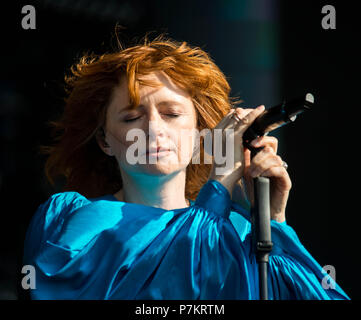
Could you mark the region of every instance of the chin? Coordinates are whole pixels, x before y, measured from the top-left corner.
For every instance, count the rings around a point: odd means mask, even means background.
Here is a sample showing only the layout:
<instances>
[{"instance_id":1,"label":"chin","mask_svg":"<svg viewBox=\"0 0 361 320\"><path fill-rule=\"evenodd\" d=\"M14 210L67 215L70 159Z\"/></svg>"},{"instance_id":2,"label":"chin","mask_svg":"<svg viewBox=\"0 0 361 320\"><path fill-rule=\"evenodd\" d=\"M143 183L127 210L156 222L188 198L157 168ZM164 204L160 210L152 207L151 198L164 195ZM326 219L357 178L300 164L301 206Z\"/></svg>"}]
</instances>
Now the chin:
<instances>
[{"instance_id":1,"label":"chin","mask_svg":"<svg viewBox=\"0 0 361 320\"><path fill-rule=\"evenodd\" d=\"M183 168L184 167L177 163L174 163L164 162L160 160L158 163L152 164L143 164L138 166L139 171L141 171L144 173L152 175L167 175L172 174L179 171L183 169Z\"/></svg>"},{"instance_id":2,"label":"chin","mask_svg":"<svg viewBox=\"0 0 361 320\"><path fill-rule=\"evenodd\" d=\"M158 165L146 165L145 164L146 168L143 167L141 171L144 174L156 176L164 176L172 174L178 170L160 166Z\"/></svg>"},{"instance_id":3,"label":"chin","mask_svg":"<svg viewBox=\"0 0 361 320\"><path fill-rule=\"evenodd\" d=\"M159 158L156 163L149 163L149 159L147 159L147 163L143 164L138 163L134 165L129 166L129 164L122 166L124 171L131 172L135 174L142 174L156 176L164 176L173 174L180 171L185 170L189 163L184 164L175 156L171 156L169 157Z\"/></svg>"},{"instance_id":4,"label":"chin","mask_svg":"<svg viewBox=\"0 0 361 320\"><path fill-rule=\"evenodd\" d=\"M137 167L132 169L133 173L135 171L139 174L147 175L152 176L156 176L161 177L175 174L180 172L184 170L186 170L187 166L182 165L178 164L170 164L172 165L166 164L159 163L155 164L149 164L137 165Z\"/></svg>"}]
</instances>

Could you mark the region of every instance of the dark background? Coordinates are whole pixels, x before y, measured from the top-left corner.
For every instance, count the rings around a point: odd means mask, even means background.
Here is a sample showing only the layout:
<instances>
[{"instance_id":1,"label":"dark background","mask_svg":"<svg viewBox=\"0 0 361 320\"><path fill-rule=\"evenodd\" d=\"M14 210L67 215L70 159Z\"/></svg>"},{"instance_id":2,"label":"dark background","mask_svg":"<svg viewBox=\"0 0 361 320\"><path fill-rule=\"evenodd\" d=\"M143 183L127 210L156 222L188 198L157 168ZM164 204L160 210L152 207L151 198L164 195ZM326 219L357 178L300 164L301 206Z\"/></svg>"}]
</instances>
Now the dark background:
<instances>
[{"instance_id":1,"label":"dark background","mask_svg":"<svg viewBox=\"0 0 361 320\"><path fill-rule=\"evenodd\" d=\"M321 265L333 265L336 269L336 281L352 299L360 299L358 226L360 213L357 207L359 158L357 114L360 106L360 70L359 29L357 21L357 9L350 1L347 6L335 1L274 1L270 0L158 1L41 0L35 1L13 1L2 8L1 45L0 116L0 198L1 202L0 233L0 299L27 299L29 295L20 288L21 277L23 241L28 224L37 207L53 193L58 191L47 184L43 174L44 157L38 154L38 145L50 143L47 121L53 119L61 112L63 94L62 81L64 74L82 52L91 51L99 53L115 48L114 27L117 22L126 27L121 38L125 44L135 36L141 38L147 31L166 32L174 39L199 46L208 52L229 79L234 95L239 95L248 107L263 104L269 107L287 98L292 98L310 92L314 94L317 104L312 112L303 115L291 126L284 127L274 134L280 139L280 154L288 163L293 186L287 209L287 221L296 231L303 244ZM336 30L324 30L321 26L321 7L332 3L336 9ZM23 30L21 26L21 8L29 3L36 8L36 30Z\"/></svg>"}]
</instances>

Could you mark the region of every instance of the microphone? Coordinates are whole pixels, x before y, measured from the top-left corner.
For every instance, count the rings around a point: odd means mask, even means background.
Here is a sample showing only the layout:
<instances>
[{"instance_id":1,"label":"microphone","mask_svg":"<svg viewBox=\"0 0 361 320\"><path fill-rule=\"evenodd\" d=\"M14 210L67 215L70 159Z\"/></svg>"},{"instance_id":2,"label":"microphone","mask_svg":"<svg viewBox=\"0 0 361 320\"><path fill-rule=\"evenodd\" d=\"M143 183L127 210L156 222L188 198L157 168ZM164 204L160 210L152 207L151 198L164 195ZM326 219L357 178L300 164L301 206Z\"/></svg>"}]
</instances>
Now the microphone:
<instances>
[{"instance_id":1,"label":"microphone","mask_svg":"<svg viewBox=\"0 0 361 320\"><path fill-rule=\"evenodd\" d=\"M261 136L282 126L295 121L298 115L312 108L314 103L314 97L311 93L307 93L304 97L300 97L289 101L285 101L281 104L277 105L266 110L259 116L256 119L248 129L244 132L243 137L243 144L247 147L249 147L250 142L255 139L259 136Z\"/></svg>"}]
</instances>

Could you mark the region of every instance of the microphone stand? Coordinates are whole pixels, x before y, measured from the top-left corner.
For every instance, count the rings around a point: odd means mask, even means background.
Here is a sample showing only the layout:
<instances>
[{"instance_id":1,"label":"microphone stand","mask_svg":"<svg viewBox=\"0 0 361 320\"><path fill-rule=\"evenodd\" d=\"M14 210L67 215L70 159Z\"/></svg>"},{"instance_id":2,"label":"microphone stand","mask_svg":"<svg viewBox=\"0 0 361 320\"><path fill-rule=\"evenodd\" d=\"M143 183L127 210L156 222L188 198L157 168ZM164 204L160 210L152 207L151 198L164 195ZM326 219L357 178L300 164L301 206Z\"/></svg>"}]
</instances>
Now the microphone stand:
<instances>
[{"instance_id":1,"label":"microphone stand","mask_svg":"<svg viewBox=\"0 0 361 320\"><path fill-rule=\"evenodd\" d=\"M254 197L254 202L251 208L252 236L252 249L255 253L258 266L260 300L268 300L268 272L269 254L272 250L273 244L271 240L270 213L270 180L266 177L258 177L253 179ZM304 96L290 101L285 101L281 104L267 110L260 116L253 123L246 131L243 136L244 142L244 146L248 148L251 152L251 159L263 148L254 148L249 144L252 140L286 124L294 122L297 116L307 110L311 109L314 103L314 98L312 94L308 93Z\"/></svg>"},{"instance_id":2,"label":"microphone stand","mask_svg":"<svg viewBox=\"0 0 361 320\"><path fill-rule=\"evenodd\" d=\"M268 272L269 254L272 250L273 244L271 240L270 213L270 181L268 177L257 177L253 179L254 195L254 202L251 211L252 233L253 249L256 255L256 259L258 266L260 300L268 300ZM251 148L251 157L253 157L260 149Z\"/></svg>"}]
</instances>

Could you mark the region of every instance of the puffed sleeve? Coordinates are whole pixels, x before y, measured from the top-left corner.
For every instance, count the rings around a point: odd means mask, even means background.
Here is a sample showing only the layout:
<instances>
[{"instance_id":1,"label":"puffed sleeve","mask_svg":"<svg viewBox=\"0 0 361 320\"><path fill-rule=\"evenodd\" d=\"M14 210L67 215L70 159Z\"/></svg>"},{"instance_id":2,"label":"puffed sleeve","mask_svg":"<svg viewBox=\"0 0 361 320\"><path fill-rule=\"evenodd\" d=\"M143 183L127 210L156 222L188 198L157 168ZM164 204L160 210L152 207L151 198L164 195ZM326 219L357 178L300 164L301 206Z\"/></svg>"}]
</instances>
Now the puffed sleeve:
<instances>
[{"instance_id":1,"label":"puffed sleeve","mask_svg":"<svg viewBox=\"0 0 361 320\"><path fill-rule=\"evenodd\" d=\"M75 254L75 251L70 250L61 246L57 243L63 229L65 221L79 208L89 204L88 200L77 192L65 192L52 195L48 200L39 206L31 220L27 230L24 245L23 263L29 265L34 265L36 272L36 284L37 288L31 292L33 298L45 298L47 293L42 286L45 278L53 272L67 260L70 256Z\"/></svg>"},{"instance_id":2,"label":"puffed sleeve","mask_svg":"<svg viewBox=\"0 0 361 320\"><path fill-rule=\"evenodd\" d=\"M295 231L285 223L279 223L275 221L271 221L272 239L274 246L274 251L270 257L270 261L269 284L271 288L270 295L272 299L313 299L331 300L350 299L340 287L322 268L301 243Z\"/></svg>"},{"instance_id":3,"label":"puffed sleeve","mask_svg":"<svg viewBox=\"0 0 361 320\"><path fill-rule=\"evenodd\" d=\"M85 197L76 192L65 192L52 195L49 199L40 205L33 216L28 227L25 241L24 258L24 262L30 260L34 255L38 251L49 241L57 237L61 231L64 222L72 212L76 210L76 209L85 205L89 202Z\"/></svg>"},{"instance_id":4,"label":"puffed sleeve","mask_svg":"<svg viewBox=\"0 0 361 320\"><path fill-rule=\"evenodd\" d=\"M325 273L322 268L304 247L298 238L295 232L286 222L281 223L271 220L271 233L274 246L270 256L269 264L268 281L269 299L349 299L345 292L334 282L332 278ZM243 266L248 266L239 270L247 269L247 281L245 281L249 287L248 294L248 298L253 299L259 299L259 292L250 287L258 288L258 275L257 266L251 245L251 234L250 213L245 210L238 204L230 200L228 191L218 181L210 181L205 189L201 190L201 205L208 210L216 209L218 212L222 212L217 206L223 205L223 217L228 218L237 232L240 241L240 245L243 258ZM217 192L212 192L212 187ZM231 241L235 244L235 238ZM219 201L215 201L217 197ZM230 211L230 215L226 214ZM235 214L239 214L238 218Z\"/></svg>"}]
</instances>

